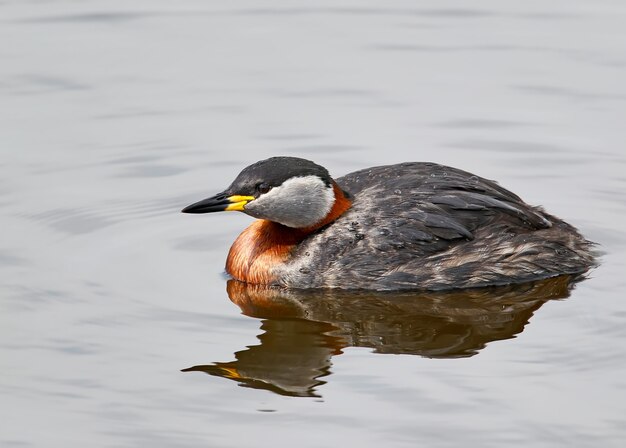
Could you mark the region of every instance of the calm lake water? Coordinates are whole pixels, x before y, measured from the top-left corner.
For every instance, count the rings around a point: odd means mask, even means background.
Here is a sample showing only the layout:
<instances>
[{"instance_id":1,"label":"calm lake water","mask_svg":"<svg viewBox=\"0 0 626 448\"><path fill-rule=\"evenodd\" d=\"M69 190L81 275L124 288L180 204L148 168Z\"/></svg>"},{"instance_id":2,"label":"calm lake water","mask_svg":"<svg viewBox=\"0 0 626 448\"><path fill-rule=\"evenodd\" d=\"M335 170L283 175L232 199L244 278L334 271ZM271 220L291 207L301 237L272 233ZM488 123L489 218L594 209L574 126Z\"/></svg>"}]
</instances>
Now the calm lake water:
<instances>
[{"instance_id":1,"label":"calm lake water","mask_svg":"<svg viewBox=\"0 0 626 448\"><path fill-rule=\"evenodd\" d=\"M626 7L625 1L368 1L322 2L238 1L0 1L0 209L2 228L0 239L0 447L187 447L452 446L621 447L626 443ZM276 154L312 158L338 176L363 167L412 160L450 164L494 180L575 225L603 251L600 267L572 287L562 280L515 288L447 294L361 296L280 294L228 284L222 268L231 242L252 219L241 214L194 216L179 214L180 208L222 190L245 165Z\"/></svg>"}]
</instances>

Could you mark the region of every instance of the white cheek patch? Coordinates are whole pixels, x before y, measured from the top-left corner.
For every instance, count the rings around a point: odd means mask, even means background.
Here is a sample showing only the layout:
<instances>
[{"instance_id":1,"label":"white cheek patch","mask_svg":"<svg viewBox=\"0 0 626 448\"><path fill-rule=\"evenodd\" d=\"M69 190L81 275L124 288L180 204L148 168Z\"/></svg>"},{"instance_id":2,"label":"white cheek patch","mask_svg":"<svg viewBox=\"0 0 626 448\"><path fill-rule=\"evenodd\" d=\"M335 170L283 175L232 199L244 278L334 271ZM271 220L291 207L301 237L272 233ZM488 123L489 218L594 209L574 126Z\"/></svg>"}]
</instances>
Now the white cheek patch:
<instances>
[{"instance_id":1,"label":"white cheek patch","mask_svg":"<svg viewBox=\"0 0 626 448\"><path fill-rule=\"evenodd\" d=\"M279 186L246 205L245 212L252 216L277 222L289 227L298 228L309 227L321 221L328 215L335 201L333 187L325 184L323 180L315 176L306 176L289 179Z\"/></svg>"}]
</instances>

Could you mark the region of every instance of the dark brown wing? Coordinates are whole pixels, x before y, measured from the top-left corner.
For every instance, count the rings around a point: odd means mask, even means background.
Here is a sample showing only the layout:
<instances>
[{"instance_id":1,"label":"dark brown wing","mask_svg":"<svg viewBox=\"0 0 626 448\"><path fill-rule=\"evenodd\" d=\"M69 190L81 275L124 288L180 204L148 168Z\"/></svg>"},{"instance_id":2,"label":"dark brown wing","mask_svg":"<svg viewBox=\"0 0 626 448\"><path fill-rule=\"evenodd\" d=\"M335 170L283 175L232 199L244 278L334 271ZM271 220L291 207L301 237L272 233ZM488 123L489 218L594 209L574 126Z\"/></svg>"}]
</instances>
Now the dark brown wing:
<instances>
[{"instance_id":1,"label":"dark brown wing","mask_svg":"<svg viewBox=\"0 0 626 448\"><path fill-rule=\"evenodd\" d=\"M494 182L454 168L428 163L406 163L397 165L372 168L352 173L337 180L338 184L355 197L355 211L368 211L361 214L368 228L383 231L388 238L400 242L420 241L431 242L438 239L451 241L461 238L471 240L478 228L499 221L513 227L528 231L551 227L551 223L541 211L526 204L516 195Z\"/></svg>"}]
</instances>

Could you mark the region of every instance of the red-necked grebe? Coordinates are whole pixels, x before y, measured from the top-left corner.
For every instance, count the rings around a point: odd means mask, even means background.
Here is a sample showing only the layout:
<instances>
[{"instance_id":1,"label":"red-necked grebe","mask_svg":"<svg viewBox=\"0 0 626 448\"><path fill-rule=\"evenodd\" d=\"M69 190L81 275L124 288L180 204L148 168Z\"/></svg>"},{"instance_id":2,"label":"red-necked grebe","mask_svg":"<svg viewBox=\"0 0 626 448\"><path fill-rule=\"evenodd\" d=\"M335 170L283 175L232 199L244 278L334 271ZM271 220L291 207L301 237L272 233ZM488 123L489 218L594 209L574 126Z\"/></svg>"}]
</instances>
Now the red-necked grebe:
<instances>
[{"instance_id":1,"label":"red-necked grebe","mask_svg":"<svg viewBox=\"0 0 626 448\"><path fill-rule=\"evenodd\" d=\"M246 167L224 192L186 207L184 213L204 213L220 211L241 211L258 219L242 232L231 247L225 269L233 278L247 283L299 288L330 288L379 290L463 288L526 282L566 274L582 274L593 265L592 244L580 235L574 227L536 207L526 204L517 196L494 182L457 169L432 163L405 163L364 169L333 180L326 169L308 160L291 157L274 157Z\"/></svg>"}]
</instances>

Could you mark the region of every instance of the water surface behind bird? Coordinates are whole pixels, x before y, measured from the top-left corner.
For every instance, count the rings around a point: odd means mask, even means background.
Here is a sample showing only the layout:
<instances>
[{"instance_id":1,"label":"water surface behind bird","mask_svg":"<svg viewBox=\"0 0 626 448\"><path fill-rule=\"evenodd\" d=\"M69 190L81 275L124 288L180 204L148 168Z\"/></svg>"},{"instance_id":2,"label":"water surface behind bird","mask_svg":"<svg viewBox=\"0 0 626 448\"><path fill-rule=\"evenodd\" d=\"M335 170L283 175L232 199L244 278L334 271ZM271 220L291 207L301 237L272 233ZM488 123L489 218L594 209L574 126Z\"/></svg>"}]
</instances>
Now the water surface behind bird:
<instances>
[{"instance_id":1,"label":"water surface behind bird","mask_svg":"<svg viewBox=\"0 0 626 448\"><path fill-rule=\"evenodd\" d=\"M1 294L0 299L0 445L61 447L192 446L445 446L499 446L524 443L534 446L624 446L626 405L626 279L626 149L626 27L626 5L616 1L476 2L319 2L309 6L267 2L68 2L56 0L48 2L5 2L0 5L0 121ZM251 218L235 213L191 218L178 212L185 205L223 190L243 167L276 154L314 159L337 177L364 167L413 160L448 164L497 181L523 198L576 225L605 254L589 278L571 285L558 280L536 285L462 295L375 296L269 294L228 285L222 270L229 246Z\"/></svg>"}]
</instances>

